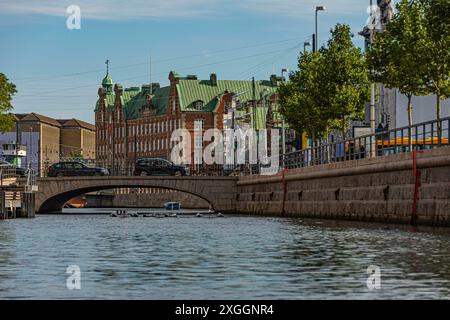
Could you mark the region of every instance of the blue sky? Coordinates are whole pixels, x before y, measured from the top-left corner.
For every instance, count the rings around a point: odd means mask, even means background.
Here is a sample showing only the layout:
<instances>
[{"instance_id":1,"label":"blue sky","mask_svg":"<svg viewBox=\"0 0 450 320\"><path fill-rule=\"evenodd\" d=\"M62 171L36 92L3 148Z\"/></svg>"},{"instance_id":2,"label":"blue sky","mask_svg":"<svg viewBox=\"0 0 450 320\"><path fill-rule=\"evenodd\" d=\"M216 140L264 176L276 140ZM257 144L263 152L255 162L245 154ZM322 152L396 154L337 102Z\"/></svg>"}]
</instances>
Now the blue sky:
<instances>
[{"instance_id":1,"label":"blue sky","mask_svg":"<svg viewBox=\"0 0 450 320\"><path fill-rule=\"evenodd\" d=\"M90 122L94 121L94 109L99 85L105 73L105 59L111 60L110 73L114 81L126 86L139 86L150 81L150 56L152 56L152 80L165 86L170 69L182 74L196 74L201 78L208 78L210 73L217 73L219 79L268 79L271 73L280 74L282 68L295 69L297 56L305 41L310 41L314 28L314 6L325 5L328 10L319 13L319 45L329 39L329 31L337 23L349 23L355 35L355 43L362 47L363 41L357 34L366 23L369 0L164 0L69 0L0 0L0 72L4 73L17 85L18 93L14 99L15 112L35 112L59 118L78 118ZM66 8L70 5L78 5L81 10L81 30L69 30L66 26L67 17Z\"/></svg>"}]
</instances>

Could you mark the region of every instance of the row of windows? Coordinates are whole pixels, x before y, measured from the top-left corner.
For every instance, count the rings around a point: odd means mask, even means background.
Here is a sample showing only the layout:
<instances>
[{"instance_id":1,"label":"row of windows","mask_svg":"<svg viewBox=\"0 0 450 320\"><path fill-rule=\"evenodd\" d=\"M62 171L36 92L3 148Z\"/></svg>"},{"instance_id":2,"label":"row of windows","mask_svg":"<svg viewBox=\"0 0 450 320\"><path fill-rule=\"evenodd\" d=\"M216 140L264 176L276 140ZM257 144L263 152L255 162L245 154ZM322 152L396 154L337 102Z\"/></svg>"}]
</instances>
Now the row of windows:
<instances>
[{"instance_id":1,"label":"row of windows","mask_svg":"<svg viewBox=\"0 0 450 320\"><path fill-rule=\"evenodd\" d=\"M128 136L136 136L152 134L164 133L171 132L176 129L181 128L181 119L177 120L168 120L161 122L154 123L148 124L130 124L128 128ZM112 139L112 135L108 134L106 128L98 131L98 140L104 140L108 139L111 143ZM125 127L115 127L114 130L114 137L125 137Z\"/></svg>"},{"instance_id":2,"label":"row of windows","mask_svg":"<svg viewBox=\"0 0 450 320\"><path fill-rule=\"evenodd\" d=\"M135 135L139 136L140 135L146 135L154 133L162 133L170 131L170 132L181 127L181 119L176 120L174 119L172 120L166 120L162 122L158 122L149 124L130 124L129 129L129 135L133 136Z\"/></svg>"},{"instance_id":3,"label":"row of windows","mask_svg":"<svg viewBox=\"0 0 450 320\"><path fill-rule=\"evenodd\" d=\"M101 145L97 148L100 149L97 151L101 154L105 154L111 152L112 152L112 147L111 149L109 145ZM124 143L116 143L115 146L115 153L121 154L119 153L125 153L125 147Z\"/></svg>"},{"instance_id":4,"label":"row of windows","mask_svg":"<svg viewBox=\"0 0 450 320\"><path fill-rule=\"evenodd\" d=\"M129 142L129 152L135 152L135 146L136 144L136 152L158 151L167 149L174 146L176 142L172 142L167 138L163 139L159 139L144 141L140 141L135 144L134 141ZM113 151L112 150L109 145L99 145L99 154L106 154ZM125 153L125 143L116 143L115 148L115 153Z\"/></svg>"},{"instance_id":5,"label":"row of windows","mask_svg":"<svg viewBox=\"0 0 450 320\"><path fill-rule=\"evenodd\" d=\"M113 135L108 134L106 128L102 130L98 130L98 135L97 139L102 140L104 140L109 139L111 142L112 136ZM114 136L117 137L123 137L125 132L124 126L120 128L114 128Z\"/></svg>"},{"instance_id":6,"label":"row of windows","mask_svg":"<svg viewBox=\"0 0 450 320\"><path fill-rule=\"evenodd\" d=\"M131 141L129 144L129 148L130 152L139 152L156 151L165 150L169 148L169 144L172 148L175 144L175 142L171 142L170 139L166 138L164 139L159 139L144 141L137 142L136 145ZM135 146L136 146L136 150L135 151Z\"/></svg>"}]
</instances>

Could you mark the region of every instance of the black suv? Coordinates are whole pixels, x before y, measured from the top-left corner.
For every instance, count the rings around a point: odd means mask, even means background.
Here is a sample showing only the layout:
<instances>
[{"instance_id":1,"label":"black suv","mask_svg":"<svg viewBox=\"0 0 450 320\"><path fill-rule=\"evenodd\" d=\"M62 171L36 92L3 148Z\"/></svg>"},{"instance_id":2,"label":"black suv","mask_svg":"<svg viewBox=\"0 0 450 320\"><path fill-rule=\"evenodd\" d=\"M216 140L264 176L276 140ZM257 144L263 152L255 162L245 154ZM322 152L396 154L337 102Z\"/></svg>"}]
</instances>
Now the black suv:
<instances>
[{"instance_id":1,"label":"black suv","mask_svg":"<svg viewBox=\"0 0 450 320\"><path fill-rule=\"evenodd\" d=\"M146 159L141 159L137 161L135 166L134 175L138 176L157 175L185 176L187 175L186 168L182 166L177 165L167 160L159 158L144 158Z\"/></svg>"},{"instance_id":2,"label":"black suv","mask_svg":"<svg viewBox=\"0 0 450 320\"><path fill-rule=\"evenodd\" d=\"M47 174L50 177L74 176L105 176L109 175L108 169L103 168L89 167L82 163L78 162L59 162L49 167Z\"/></svg>"}]
</instances>

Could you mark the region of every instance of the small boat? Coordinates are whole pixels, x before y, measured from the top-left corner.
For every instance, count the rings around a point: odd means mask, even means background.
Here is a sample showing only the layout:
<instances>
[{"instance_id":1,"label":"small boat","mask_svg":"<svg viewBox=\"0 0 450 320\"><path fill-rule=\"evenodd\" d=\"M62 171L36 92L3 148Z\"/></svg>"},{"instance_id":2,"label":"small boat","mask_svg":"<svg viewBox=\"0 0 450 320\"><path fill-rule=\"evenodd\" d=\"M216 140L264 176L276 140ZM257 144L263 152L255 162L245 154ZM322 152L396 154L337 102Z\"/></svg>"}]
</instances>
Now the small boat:
<instances>
[{"instance_id":1,"label":"small boat","mask_svg":"<svg viewBox=\"0 0 450 320\"><path fill-rule=\"evenodd\" d=\"M221 213L219 213L218 212L217 217L221 218L225 216Z\"/></svg>"},{"instance_id":2,"label":"small boat","mask_svg":"<svg viewBox=\"0 0 450 320\"><path fill-rule=\"evenodd\" d=\"M167 210L172 210L170 211L176 210L180 210L181 208L181 203L177 202L168 202L164 204L164 208Z\"/></svg>"},{"instance_id":3,"label":"small boat","mask_svg":"<svg viewBox=\"0 0 450 320\"><path fill-rule=\"evenodd\" d=\"M160 213L155 213L154 212L153 217L158 218L165 218L169 216L167 213L163 213L159 212Z\"/></svg>"},{"instance_id":4,"label":"small boat","mask_svg":"<svg viewBox=\"0 0 450 320\"><path fill-rule=\"evenodd\" d=\"M139 214L137 213L133 213L129 215L131 215L131 217L139 217Z\"/></svg>"},{"instance_id":5,"label":"small boat","mask_svg":"<svg viewBox=\"0 0 450 320\"><path fill-rule=\"evenodd\" d=\"M202 217L204 216L200 213L198 213L197 212L196 217Z\"/></svg>"},{"instance_id":6,"label":"small boat","mask_svg":"<svg viewBox=\"0 0 450 320\"><path fill-rule=\"evenodd\" d=\"M155 217L155 214L153 213L143 213L143 217L149 218L150 217Z\"/></svg>"},{"instance_id":7,"label":"small boat","mask_svg":"<svg viewBox=\"0 0 450 320\"><path fill-rule=\"evenodd\" d=\"M116 210L116 212L111 213L111 215L109 216L113 217L126 218L130 216L132 216L125 210Z\"/></svg>"}]
</instances>

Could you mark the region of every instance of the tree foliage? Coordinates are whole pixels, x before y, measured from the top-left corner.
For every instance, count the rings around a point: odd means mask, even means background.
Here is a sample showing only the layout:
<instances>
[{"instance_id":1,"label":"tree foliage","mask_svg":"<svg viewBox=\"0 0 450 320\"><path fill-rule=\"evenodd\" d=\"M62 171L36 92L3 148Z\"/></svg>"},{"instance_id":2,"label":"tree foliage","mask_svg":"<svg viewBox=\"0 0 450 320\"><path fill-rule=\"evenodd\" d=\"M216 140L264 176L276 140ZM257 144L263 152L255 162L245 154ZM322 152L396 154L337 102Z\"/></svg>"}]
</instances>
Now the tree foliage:
<instances>
[{"instance_id":1,"label":"tree foliage","mask_svg":"<svg viewBox=\"0 0 450 320\"><path fill-rule=\"evenodd\" d=\"M11 102L13 95L17 92L14 84L10 83L7 77L2 73L0 73L0 132L5 132L10 130L14 125L14 118L10 115L5 113L13 109Z\"/></svg>"},{"instance_id":2,"label":"tree foliage","mask_svg":"<svg viewBox=\"0 0 450 320\"><path fill-rule=\"evenodd\" d=\"M299 70L290 74L290 82L280 85L279 92L280 111L283 115L288 123L297 131L306 133L314 140L324 135L327 125L327 116L324 109L321 105L321 98L320 75L321 61L319 52L310 54L305 52L300 55L298 61L298 66Z\"/></svg>"},{"instance_id":3,"label":"tree foliage","mask_svg":"<svg viewBox=\"0 0 450 320\"><path fill-rule=\"evenodd\" d=\"M279 87L279 96L280 110L289 124L299 132L306 132L314 140L323 136L331 129L340 130L345 135L351 120L361 119L364 113L364 107L369 98L369 82L364 57L361 51L352 44L350 26L338 24L331 32L332 36L328 43L328 47L322 48L319 52L310 54L302 53L299 58L298 66L299 70L291 73L289 82Z\"/></svg>"},{"instance_id":4,"label":"tree foliage","mask_svg":"<svg viewBox=\"0 0 450 320\"><path fill-rule=\"evenodd\" d=\"M371 79L375 82L380 82L389 88L396 88L409 99L407 108L409 125L412 125L413 119L412 96L424 95L428 94L426 82L426 65L423 59L425 53L427 49L427 37L426 22L423 3L415 1L402 0L397 6L397 12L392 21L387 24L385 32L376 35L374 43L370 47L367 53L367 60L369 69L374 71L371 74Z\"/></svg>"},{"instance_id":5,"label":"tree foliage","mask_svg":"<svg viewBox=\"0 0 450 320\"><path fill-rule=\"evenodd\" d=\"M323 73L321 77L323 92L322 97L323 103L328 109L330 128L341 131L344 138L347 130L351 124L351 120L361 120L364 116L365 105L370 97L370 85L363 52L353 44L351 31L349 26L345 24L337 24L331 33L332 37L328 42L327 47L321 49L323 64Z\"/></svg>"},{"instance_id":6,"label":"tree foliage","mask_svg":"<svg viewBox=\"0 0 450 320\"><path fill-rule=\"evenodd\" d=\"M425 0L425 14L427 21L427 34L426 45L427 49L425 53L423 61L427 68L427 73L428 87L429 91L437 96L436 114L437 120L440 120L441 106L441 100L450 97L450 9L450 0Z\"/></svg>"},{"instance_id":7,"label":"tree foliage","mask_svg":"<svg viewBox=\"0 0 450 320\"><path fill-rule=\"evenodd\" d=\"M450 0L402 0L397 6L397 12L393 19L387 24L386 32L376 35L374 43L367 53L368 68L374 71L371 75L372 81L381 82L390 88L396 88L408 98L408 113L409 125L412 126L412 96L435 94L437 98L436 109L436 119L440 120L440 100L450 97Z\"/></svg>"}]
</instances>

